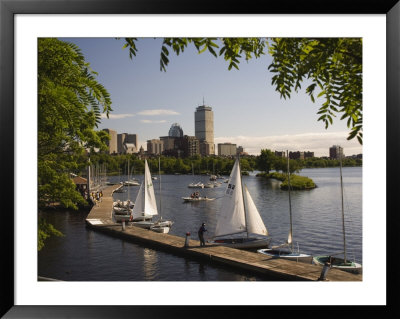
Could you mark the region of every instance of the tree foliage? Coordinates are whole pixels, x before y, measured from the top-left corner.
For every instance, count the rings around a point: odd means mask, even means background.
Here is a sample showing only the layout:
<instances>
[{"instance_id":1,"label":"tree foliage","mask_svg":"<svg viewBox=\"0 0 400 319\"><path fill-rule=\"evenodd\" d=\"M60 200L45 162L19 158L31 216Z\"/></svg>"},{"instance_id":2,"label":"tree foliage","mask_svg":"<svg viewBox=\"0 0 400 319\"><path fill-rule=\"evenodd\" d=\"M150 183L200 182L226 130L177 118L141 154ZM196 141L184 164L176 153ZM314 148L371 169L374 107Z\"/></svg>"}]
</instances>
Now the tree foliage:
<instances>
[{"instance_id":1,"label":"tree foliage","mask_svg":"<svg viewBox=\"0 0 400 319\"><path fill-rule=\"evenodd\" d=\"M106 148L105 141L109 136L103 131L94 131L100 121L100 115L102 111L108 115L111 110L111 100L107 91L95 78L96 74L85 60L80 50L76 45L51 38L39 38L38 43L38 191L39 208L56 201L65 207L77 208L76 204L82 203L82 198L75 190L75 186L69 177L69 173L77 167L78 158L84 152L86 147L93 147Z\"/></svg>"},{"instance_id":2,"label":"tree foliage","mask_svg":"<svg viewBox=\"0 0 400 319\"><path fill-rule=\"evenodd\" d=\"M44 243L47 238L53 235L56 236L61 237L65 235L61 233L61 232L54 228L55 227L51 224L47 223L45 219L41 218L40 218L38 222L38 251L39 251L44 247Z\"/></svg>"},{"instance_id":3,"label":"tree foliage","mask_svg":"<svg viewBox=\"0 0 400 319\"><path fill-rule=\"evenodd\" d=\"M362 145L362 40L358 38L321 38L317 39L301 38L273 38L269 47L269 52L273 57L273 61L268 68L273 74L272 83L283 98L289 98L292 91L298 92L304 79L307 79L310 83L305 91L315 103L315 94L318 93L317 98L321 97L324 101L318 112L320 116L318 120L324 122L326 128L333 123L333 119L337 114L341 114L341 120L347 120L347 126L351 129L348 139L356 137Z\"/></svg>"},{"instance_id":4,"label":"tree foliage","mask_svg":"<svg viewBox=\"0 0 400 319\"><path fill-rule=\"evenodd\" d=\"M210 174L229 175L233 166L235 159L228 157L215 157L217 156L201 157L197 155L192 157L180 158L165 156L161 156L160 159L161 172L164 174L192 174L192 164L195 175L204 174ZM104 165L108 175L127 175L127 163L129 159L131 173L140 175L144 173L144 160L140 159L136 154L129 154L111 155L103 153L95 153L91 155L91 164L99 166ZM242 171L252 171L256 169L256 156L240 157ZM147 158L149 167L152 173L158 174L158 157ZM85 167L82 165L73 172L79 174L84 173Z\"/></svg>"},{"instance_id":5,"label":"tree foliage","mask_svg":"<svg viewBox=\"0 0 400 319\"><path fill-rule=\"evenodd\" d=\"M267 68L274 74L271 83L284 99L289 98L292 92L298 92L303 82L308 82L306 92L314 103L318 97L324 99L318 111L319 116L318 120L323 122L327 129L333 122L333 118L339 115L341 120L346 120L350 131L348 139L357 138L362 145L362 38L218 38L164 38L161 48L160 61L160 70L165 71L169 61L170 50L178 56L190 45L194 45L198 53L208 52L216 57L223 56L228 63L228 70L239 68L240 59L249 60L253 58L258 58L268 52L274 60ZM136 55L137 51L136 44L137 38L125 38L124 47L128 47L130 58Z\"/></svg>"},{"instance_id":6,"label":"tree foliage","mask_svg":"<svg viewBox=\"0 0 400 319\"><path fill-rule=\"evenodd\" d=\"M263 149L262 148L261 153L257 158L257 166L259 170L264 172L269 173L270 170L273 169L276 158L272 151L267 149Z\"/></svg>"},{"instance_id":7,"label":"tree foliage","mask_svg":"<svg viewBox=\"0 0 400 319\"><path fill-rule=\"evenodd\" d=\"M79 204L85 204L84 199L76 190L69 173L77 168L86 147L93 147L106 148L105 142L108 136L104 131L94 131L100 121L101 111L108 115L111 110L111 99L105 88L95 80L96 74L85 60L79 48L74 44L64 42L54 38L38 38L38 45L38 151L38 207L41 209L55 203L63 207L77 209ZM40 222L39 227L39 250L41 246L41 242L51 234L56 234L51 225Z\"/></svg>"}]
</instances>

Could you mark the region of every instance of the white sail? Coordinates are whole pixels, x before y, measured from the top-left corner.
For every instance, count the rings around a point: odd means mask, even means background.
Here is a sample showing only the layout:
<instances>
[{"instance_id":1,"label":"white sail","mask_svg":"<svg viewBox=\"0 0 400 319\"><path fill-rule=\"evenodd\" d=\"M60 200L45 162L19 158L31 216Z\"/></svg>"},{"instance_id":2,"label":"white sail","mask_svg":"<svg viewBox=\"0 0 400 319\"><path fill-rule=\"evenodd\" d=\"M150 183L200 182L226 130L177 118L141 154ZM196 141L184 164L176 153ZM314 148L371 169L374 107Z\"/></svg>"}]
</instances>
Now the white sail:
<instances>
[{"instance_id":1,"label":"white sail","mask_svg":"<svg viewBox=\"0 0 400 319\"><path fill-rule=\"evenodd\" d=\"M230 176L226 190L223 198L222 199L222 206L216 227L214 235L215 237L242 232L246 231L246 227L245 220L243 200L239 162L240 161L236 160Z\"/></svg>"},{"instance_id":2,"label":"white sail","mask_svg":"<svg viewBox=\"0 0 400 319\"><path fill-rule=\"evenodd\" d=\"M144 202L145 204L144 198L143 185L143 181L140 186L139 191L136 198L135 203L133 210L132 215L133 218L140 217L144 211L145 207Z\"/></svg>"},{"instance_id":3,"label":"white sail","mask_svg":"<svg viewBox=\"0 0 400 319\"><path fill-rule=\"evenodd\" d=\"M156 215L158 214L156 201L153 184L150 171L148 165L147 160L145 160L145 176L144 180L145 192L145 214L148 215Z\"/></svg>"},{"instance_id":4,"label":"white sail","mask_svg":"<svg viewBox=\"0 0 400 319\"><path fill-rule=\"evenodd\" d=\"M267 236L269 235L265 225L261 218L261 217L256 206L255 205L247 188L245 184L244 186L244 190L246 205L246 215L247 229L248 233L258 234Z\"/></svg>"},{"instance_id":5,"label":"white sail","mask_svg":"<svg viewBox=\"0 0 400 319\"><path fill-rule=\"evenodd\" d=\"M156 200L150 171L146 159L145 162L145 169L144 180L141 185L138 193L133 211L133 218L144 216L152 216L158 214Z\"/></svg>"}]
</instances>

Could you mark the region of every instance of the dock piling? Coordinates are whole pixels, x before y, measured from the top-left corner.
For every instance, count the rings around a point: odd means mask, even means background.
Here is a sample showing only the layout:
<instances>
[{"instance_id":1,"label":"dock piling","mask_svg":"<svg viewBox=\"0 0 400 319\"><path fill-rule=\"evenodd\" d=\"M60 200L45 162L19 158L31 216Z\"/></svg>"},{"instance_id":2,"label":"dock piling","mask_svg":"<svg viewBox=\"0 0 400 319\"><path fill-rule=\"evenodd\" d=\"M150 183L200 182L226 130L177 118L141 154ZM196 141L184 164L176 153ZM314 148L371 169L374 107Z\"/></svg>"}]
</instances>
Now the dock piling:
<instances>
[{"instance_id":1,"label":"dock piling","mask_svg":"<svg viewBox=\"0 0 400 319\"><path fill-rule=\"evenodd\" d=\"M330 268L330 263L328 262L326 262L323 267L319 278L318 280L320 281L324 281L326 280L326 276L328 272L328 271Z\"/></svg>"},{"instance_id":2,"label":"dock piling","mask_svg":"<svg viewBox=\"0 0 400 319\"><path fill-rule=\"evenodd\" d=\"M190 232L187 232L186 234L184 247L189 247L189 242Z\"/></svg>"}]
</instances>

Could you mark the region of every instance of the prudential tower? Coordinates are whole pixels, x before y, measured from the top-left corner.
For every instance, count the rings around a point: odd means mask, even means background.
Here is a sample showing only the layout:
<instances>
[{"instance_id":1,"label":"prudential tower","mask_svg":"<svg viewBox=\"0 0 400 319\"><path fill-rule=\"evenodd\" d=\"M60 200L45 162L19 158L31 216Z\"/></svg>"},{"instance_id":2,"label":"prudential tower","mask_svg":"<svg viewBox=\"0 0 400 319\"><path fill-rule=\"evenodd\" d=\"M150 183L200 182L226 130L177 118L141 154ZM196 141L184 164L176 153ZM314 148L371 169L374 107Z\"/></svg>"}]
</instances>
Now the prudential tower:
<instances>
[{"instance_id":1,"label":"prudential tower","mask_svg":"<svg viewBox=\"0 0 400 319\"><path fill-rule=\"evenodd\" d=\"M197 106L195 113L195 134L196 138L200 141L200 153L202 156L213 155L215 154L214 135L214 120L212 108L210 106L206 106L203 101L203 105Z\"/></svg>"}]
</instances>

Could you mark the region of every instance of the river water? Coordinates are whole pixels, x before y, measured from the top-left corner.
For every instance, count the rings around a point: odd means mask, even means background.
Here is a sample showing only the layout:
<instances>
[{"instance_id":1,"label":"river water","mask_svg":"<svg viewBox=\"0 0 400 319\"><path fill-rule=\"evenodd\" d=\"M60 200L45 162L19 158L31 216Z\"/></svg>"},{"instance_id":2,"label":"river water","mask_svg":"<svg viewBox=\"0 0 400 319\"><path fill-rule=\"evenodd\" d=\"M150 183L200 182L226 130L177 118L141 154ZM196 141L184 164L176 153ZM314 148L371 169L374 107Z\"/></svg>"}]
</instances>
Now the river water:
<instances>
[{"instance_id":1,"label":"river water","mask_svg":"<svg viewBox=\"0 0 400 319\"><path fill-rule=\"evenodd\" d=\"M38 275L68 281L252 281L264 281L270 279L185 258L168 253L151 249L102 234L86 228L85 223L87 212L68 211L40 213L45 219L66 235L62 237L52 237L45 242L45 246L38 254ZM313 255L330 254L343 251L340 177L338 168L319 168L317 169L303 169L299 174L312 178L317 185L316 189L305 191L291 191L291 197L293 224L293 241L301 252ZM161 214L163 218L175 221L169 233L184 237L187 231L197 240L197 230L203 221L207 224L208 236L212 236L217 221L221 200L227 184L223 183L220 187L201 189L200 194L216 198L212 201L193 203L184 203L180 198L188 195L195 190L187 187L189 183L198 181L207 182L209 176L175 175L161 175ZM289 229L289 207L288 192L280 190L278 181L261 178L252 175L243 177L243 181L247 186L275 245L286 241ZM345 221L347 256L362 264L362 167L344 167L343 172ZM129 197L134 200L140 187L130 186L125 193L115 193L113 198L124 200ZM153 180L157 201L160 209L159 180ZM126 176L109 177L110 181L118 182L126 179ZM134 176L141 181L144 176Z\"/></svg>"}]
</instances>

